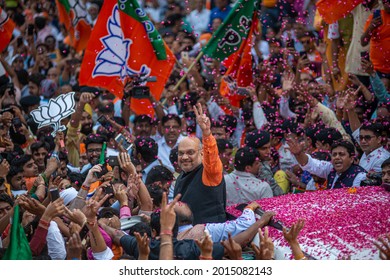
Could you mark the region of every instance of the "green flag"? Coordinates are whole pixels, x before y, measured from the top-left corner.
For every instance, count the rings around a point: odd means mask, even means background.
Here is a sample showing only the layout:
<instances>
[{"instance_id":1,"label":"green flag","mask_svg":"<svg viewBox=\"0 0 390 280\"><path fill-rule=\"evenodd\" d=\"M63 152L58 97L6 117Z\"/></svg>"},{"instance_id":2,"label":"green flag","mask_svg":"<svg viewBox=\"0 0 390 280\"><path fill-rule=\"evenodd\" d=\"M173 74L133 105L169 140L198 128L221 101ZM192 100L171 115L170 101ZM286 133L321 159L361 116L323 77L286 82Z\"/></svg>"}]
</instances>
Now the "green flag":
<instances>
[{"instance_id":1,"label":"green flag","mask_svg":"<svg viewBox=\"0 0 390 280\"><path fill-rule=\"evenodd\" d=\"M238 0L224 21L214 34L208 43L203 49L203 53L209 57L222 61L239 50L241 43L247 38L251 26L253 13L258 11L258 0Z\"/></svg>"},{"instance_id":2,"label":"green flag","mask_svg":"<svg viewBox=\"0 0 390 280\"><path fill-rule=\"evenodd\" d=\"M105 154L107 146L106 142L103 142L102 148L99 160L99 164L105 165L103 164L107 163L105 161Z\"/></svg>"},{"instance_id":3,"label":"green flag","mask_svg":"<svg viewBox=\"0 0 390 280\"><path fill-rule=\"evenodd\" d=\"M148 36L149 40L152 45L158 60L167 60L167 54L165 49L164 42L161 36L156 29L144 10L140 6L137 0L129 0L127 4L123 3L125 1L118 1L119 10L130 16L132 18L142 24Z\"/></svg>"},{"instance_id":4,"label":"green flag","mask_svg":"<svg viewBox=\"0 0 390 280\"><path fill-rule=\"evenodd\" d=\"M11 229L10 236L10 242L8 247L4 255L3 260L32 260L32 255L30 246L25 234L24 230L19 220L19 205L14 206L14 212Z\"/></svg>"}]
</instances>

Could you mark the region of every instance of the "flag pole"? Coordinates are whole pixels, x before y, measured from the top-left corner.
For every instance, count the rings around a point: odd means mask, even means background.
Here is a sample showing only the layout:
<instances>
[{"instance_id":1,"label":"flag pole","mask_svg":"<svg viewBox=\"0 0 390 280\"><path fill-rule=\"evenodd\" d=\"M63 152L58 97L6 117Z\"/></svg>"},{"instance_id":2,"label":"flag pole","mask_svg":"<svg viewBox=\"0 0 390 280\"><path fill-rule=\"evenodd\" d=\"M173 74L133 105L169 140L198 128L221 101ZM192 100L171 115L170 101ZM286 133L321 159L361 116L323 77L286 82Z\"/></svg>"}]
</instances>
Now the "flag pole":
<instances>
[{"instance_id":1,"label":"flag pole","mask_svg":"<svg viewBox=\"0 0 390 280\"><path fill-rule=\"evenodd\" d=\"M196 58L192 63L184 74L181 78L177 83L173 89L173 91L176 91L180 85L186 78L188 74L192 69L195 65L200 59L203 55L204 54L203 51L201 51Z\"/></svg>"},{"instance_id":2,"label":"flag pole","mask_svg":"<svg viewBox=\"0 0 390 280\"><path fill-rule=\"evenodd\" d=\"M172 90L172 91L176 91L180 85L185 79L187 76L189 72L195 65L200 59L203 55L204 54L202 50L195 59L181 78L177 83ZM167 101L167 99L165 99L160 103L163 105L165 105Z\"/></svg>"}]
</instances>

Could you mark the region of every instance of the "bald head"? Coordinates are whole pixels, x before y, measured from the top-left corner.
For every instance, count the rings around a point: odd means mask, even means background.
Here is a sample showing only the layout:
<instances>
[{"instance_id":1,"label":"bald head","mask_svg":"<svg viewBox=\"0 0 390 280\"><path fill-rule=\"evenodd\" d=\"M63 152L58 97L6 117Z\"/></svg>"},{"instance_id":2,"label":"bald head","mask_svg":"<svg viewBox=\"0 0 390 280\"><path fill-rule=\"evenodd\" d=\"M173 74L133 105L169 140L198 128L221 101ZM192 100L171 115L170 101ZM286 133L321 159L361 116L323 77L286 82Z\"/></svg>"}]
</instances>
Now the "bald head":
<instances>
[{"instance_id":1,"label":"bald head","mask_svg":"<svg viewBox=\"0 0 390 280\"><path fill-rule=\"evenodd\" d=\"M184 225L192 224L193 222L193 215L191 210L188 205L188 204L182 202L178 202L175 206L175 212L177 216L179 226Z\"/></svg>"},{"instance_id":2,"label":"bald head","mask_svg":"<svg viewBox=\"0 0 390 280\"><path fill-rule=\"evenodd\" d=\"M183 171L187 173L192 171L198 167L202 162L202 145L199 139L195 137L186 137L179 143L178 148L178 162L180 167Z\"/></svg>"}]
</instances>

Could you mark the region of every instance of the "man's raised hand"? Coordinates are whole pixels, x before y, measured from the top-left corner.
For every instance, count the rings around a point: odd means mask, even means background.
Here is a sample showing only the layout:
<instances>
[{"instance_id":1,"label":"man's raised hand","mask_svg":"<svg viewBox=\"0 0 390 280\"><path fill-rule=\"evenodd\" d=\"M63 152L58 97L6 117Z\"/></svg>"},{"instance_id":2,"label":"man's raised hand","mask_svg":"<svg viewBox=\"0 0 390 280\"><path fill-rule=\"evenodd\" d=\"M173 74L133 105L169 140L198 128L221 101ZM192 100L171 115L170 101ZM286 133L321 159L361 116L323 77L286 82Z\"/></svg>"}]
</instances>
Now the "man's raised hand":
<instances>
[{"instance_id":1,"label":"man's raised hand","mask_svg":"<svg viewBox=\"0 0 390 280\"><path fill-rule=\"evenodd\" d=\"M202 130L203 136L207 136L211 135L211 124L210 120L207 116L203 111L202 107L200 103L197 103L196 106L193 107L196 118L197 123Z\"/></svg>"}]
</instances>

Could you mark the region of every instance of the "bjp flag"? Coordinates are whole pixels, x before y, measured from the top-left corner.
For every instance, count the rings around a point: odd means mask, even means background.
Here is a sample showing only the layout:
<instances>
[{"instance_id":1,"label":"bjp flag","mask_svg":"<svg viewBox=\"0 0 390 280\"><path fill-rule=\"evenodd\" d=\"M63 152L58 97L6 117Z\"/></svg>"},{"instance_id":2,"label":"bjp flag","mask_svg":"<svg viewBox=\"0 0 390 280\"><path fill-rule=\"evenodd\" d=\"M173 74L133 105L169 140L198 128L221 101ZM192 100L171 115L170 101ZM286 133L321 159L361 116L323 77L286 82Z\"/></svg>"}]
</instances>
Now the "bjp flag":
<instances>
[{"instance_id":1,"label":"bjp flag","mask_svg":"<svg viewBox=\"0 0 390 280\"><path fill-rule=\"evenodd\" d=\"M84 50L86 48L91 32L91 27L87 20L87 10L85 5L83 1L75 0L55 0L58 8L60 22L65 26L69 34L65 41L69 43L77 52Z\"/></svg>"},{"instance_id":2,"label":"bjp flag","mask_svg":"<svg viewBox=\"0 0 390 280\"><path fill-rule=\"evenodd\" d=\"M257 13L254 13L252 21L251 27L247 36L243 41L238 51L234 53L221 63L227 68L225 75L229 75L233 79L236 81L238 87L246 87L251 85L253 81L252 57L251 50L253 43L253 36L254 32L258 27L258 18ZM230 89L228 84L222 79L220 90L221 95L227 97L230 101L232 105L238 107L240 106L239 102L247 96L237 94Z\"/></svg>"},{"instance_id":3,"label":"bjp flag","mask_svg":"<svg viewBox=\"0 0 390 280\"><path fill-rule=\"evenodd\" d=\"M175 57L169 49L142 8L138 4L137 0L119 1L109 0L104 2L103 6L93 30L82 62L79 80L80 85L98 86L106 89L115 94L117 97L122 98L125 84L127 78L138 74L144 78L149 77L156 77L156 82L146 82L142 85L149 87L151 93L158 101L175 63ZM131 109L137 114L146 114L153 115L154 111L149 99L138 99L132 98L131 103Z\"/></svg>"},{"instance_id":4,"label":"bjp flag","mask_svg":"<svg viewBox=\"0 0 390 280\"><path fill-rule=\"evenodd\" d=\"M2 52L8 45L12 37L12 34L15 27L15 23L11 20L5 11L0 7L0 52Z\"/></svg>"},{"instance_id":5,"label":"bjp flag","mask_svg":"<svg viewBox=\"0 0 390 280\"><path fill-rule=\"evenodd\" d=\"M355 7L364 2L364 0L319 0L316 4L318 10L320 14L326 23L330 24L335 22L342 18L346 17Z\"/></svg>"}]
</instances>

